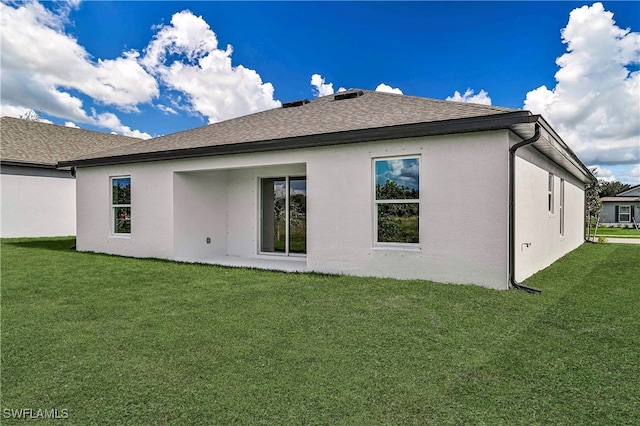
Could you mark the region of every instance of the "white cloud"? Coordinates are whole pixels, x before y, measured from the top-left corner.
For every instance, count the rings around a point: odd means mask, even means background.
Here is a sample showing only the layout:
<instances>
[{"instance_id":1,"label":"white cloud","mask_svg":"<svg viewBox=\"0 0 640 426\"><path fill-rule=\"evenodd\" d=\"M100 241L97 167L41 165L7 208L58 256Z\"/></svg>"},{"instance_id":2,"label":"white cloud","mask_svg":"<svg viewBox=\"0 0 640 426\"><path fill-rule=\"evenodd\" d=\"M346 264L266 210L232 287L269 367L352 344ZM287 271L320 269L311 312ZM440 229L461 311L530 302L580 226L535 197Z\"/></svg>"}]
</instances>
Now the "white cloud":
<instances>
[{"instance_id":1,"label":"white cloud","mask_svg":"<svg viewBox=\"0 0 640 426\"><path fill-rule=\"evenodd\" d=\"M524 108L543 115L581 158L586 164L638 164L640 157L640 71L630 71L629 67L640 63L640 33L618 27L613 19L613 14L605 10L601 2L577 8L570 13L567 25L562 31L562 42L567 45L567 52L555 60L560 69L555 73L556 86L550 89L543 85L527 93Z\"/></svg>"},{"instance_id":2,"label":"white cloud","mask_svg":"<svg viewBox=\"0 0 640 426\"><path fill-rule=\"evenodd\" d=\"M313 87L313 92L316 97L324 96L334 94L333 83L326 83L326 80L319 74L313 74L310 83ZM400 88L392 88L392 87L383 83L381 83L376 87L375 91L400 94L403 94ZM347 89L341 86L337 91L338 93L346 91Z\"/></svg>"},{"instance_id":3,"label":"white cloud","mask_svg":"<svg viewBox=\"0 0 640 426\"><path fill-rule=\"evenodd\" d=\"M632 185L636 185L640 184L640 164L635 165L623 164L621 165L609 165L603 166L599 165L591 166L597 169L595 174L598 179L608 181L618 181Z\"/></svg>"},{"instance_id":4,"label":"white cloud","mask_svg":"<svg viewBox=\"0 0 640 426\"><path fill-rule=\"evenodd\" d=\"M34 109L76 123L85 123L103 127L121 134L148 138L148 133L133 129L122 124L117 116L106 108L110 106L126 112L138 112L139 105L161 98L165 101L155 106L165 114L176 114L180 110L206 116L210 123L280 106L280 102L273 99L274 89L270 83L264 83L257 72L241 65L231 66L232 48L219 49L217 37L204 20L187 11L174 14L170 25L160 25L154 28L156 34L141 54L135 50L124 51L118 58L93 58L79 42L65 31L69 12L80 4L79 0L50 5L51 11L35 1L21 3L1 4L1 43L2 85L0 106L13 115L19 115L19 111ZM94 101L90 113L84 104L85 96Z\"/></svg>"},{"instance_id":5,"label":"white cloud","mask_svg":"<svg viewBox=\"0 0 640 426\"><path fill-rule=\"evenodd\" d=\"M168 106L161 104L157 104L156 107L160 110L167 114L177 115L178 113L176 110Z\"/></svg>"},{"instance_id":6,"label":"white cloud","mask_svg":"<svg viewBox=\"0 0 640 426\"><path fill-rule=\"evenodd\" d=\"M65 128L66 127L75 128L81 128L78 125L70 121L68 121L64 123Z\"/></svg>"},{"instance_id":7,"label":"white cloud","mask_svg":"<svg viewBox=\"0 0 640 426\"><path fill-rule=\"evenodd\" d=\"M375 91L382 92L399 94L403 94L402 90L398 88L393 88L390 86L383 83L381 83L376 87Z\"/></svg>"},{"instance_id":8,"label":"white cloud","mask_svg":"<svg viewBox=\"0 0 640 426\"><path fill-rule=\"evenodd\" d=\"M313 87L314 96L319 97L334 94L333 83L325 83L325 79L321 75L317 74L313 74L310 83ZM340 88L338 92L346 90L344 88Z\"/></svg>"},{"instance_id":9,"label":"white cloud","mask_svg":"<svg viewBox=\"0 0 640 426\"><path fill-rule=\"evenodd\" d=\"M187 110L206 116L211 123L265 110L281 106L280 102L273 98L274 88L271 83L264 83L257 72L241 65L233 66L231 61L232 47L228 44L225 49L219 49L217 37L202 17L193 15L189 10L173 14L170 25L159 25L155 37L144 50L144 55L140 61L148 71L171 89L183 93L188 103Z\"/></svg>"},{"instance_id":10,"label":"white cloud","mask_svg":"<svg viewBox=\"0 0 640 426\"><path fill-rule=\"evenodd\" d=\"M6 117L4 116L18 118L31 111L34 111L30 108L6 104L2 104L4 105L0 105L0 117Z\"/></svg>"},{"instance_id":11,"label":"white cloud","mask_svg":"<svg viewBox=\"0 0 640 426\"><path fill-rule=\"evenodd\" d=\"M635 186L640 184L640 164L630 165L611 166L618 170L617 175L619 181L630 184Z\"/></svg>"},{"instance_id":12,"label":"white cloud","mask_svg":"<svg viewBox=\"0 0 640 426\"><path fill-rule=\"evenodd\" d=\"M77 40L63 31L68 19L68 13L81 2L77 1L57 3L51 11L35 1L11 4L0 3L1 50L0 62L2 67L1 100L3 115L19 116L19 110L36 109L47 114L76 122L100 125L98 121L83 109L83 101L68 91L72 90L81 93L104 105L112 105L125 111L135 111L139 103L149 102L158 95L158 87L153 77L146 72L138 62L138 53L134 51L124 52L120 58L91 60L91 56Z\"/></svg>"},{"instance_id":13,"label":"white cloud","mask_svg":"<svg viewBox=\"0 0 640 426\"><path fill-rule=\"evenodd\" d=\"M98 114L94 112L94 116L93 116L95 124L101 127L107 128L118 134L126 136L134 137L144 139L148 139L152 137L152 136L145 132L142 132L138 130L133 130L129 127L122 124L117 116L113 113L109 112Z\"/></svg>"},{"instance_id":14,"label":"white cloud","mask_svg":"<svg viewBox=\"0 0 640 426\"><path fill-rule=\"evenodd\" d=\"M115 59L99 59L93 63L88 52L71 36L63 32L63 25L67 17L48 10L36 2L26 2L15 8L2 3L0 7L3 16L1 41L2 45L1 55L3 76L2 99L9 103L16 103L26 91L28 95L45 96L68 89L77 90L102 103L128 109L135 108L136 104L149 101L158 95L158 88L155 81L137 62L137 52L123 52L123 56ZM68 114L72 117L75 113L72 107ZM5 84L5 78L9 79L10 84Z\"/></svg>"},{"instance_id":15,"label":"white cloud","mask_svg":"<svg viewBox=\"0 0 640 426\"><path fill-rule=\"evenodd\" d=\"M63 118L70 119L82 122L88 122L91 121L82 107L82 101L66 92L59 90L52 86L48 86L39 81L37 76L32 76L26 73L6 71L3 63L1 87L2 102L3 108L11 106L39 110L51 115Z\"/></svg>"},{"instance_id":16,"label":"white cloud","mask_svg":"<svg viewBox=\"0 0 640 426\"><path fill-rule=\"evenodd\" d=\"M603 167L599 165L595 165L590 167L596 167L596 171L595 174L596 176L599 180L612 181L612 182L618 180L616 173L613 169L605 167Z\"/></svg>"},{"instance_id":17,"label":"white cloud","mask_svg":"<svg viewBox=\"0 0 640 426\"><path fill-rule=\"evenodd\" d=\"M492 101L487 92L481 89L478 94L474 94L474 90L468 87L464 94L461 95L459 91L455 91L453 96L449 96L444 100L450 101L481 104L484 105L491 105Z\"/></svg>"}]
</instances>

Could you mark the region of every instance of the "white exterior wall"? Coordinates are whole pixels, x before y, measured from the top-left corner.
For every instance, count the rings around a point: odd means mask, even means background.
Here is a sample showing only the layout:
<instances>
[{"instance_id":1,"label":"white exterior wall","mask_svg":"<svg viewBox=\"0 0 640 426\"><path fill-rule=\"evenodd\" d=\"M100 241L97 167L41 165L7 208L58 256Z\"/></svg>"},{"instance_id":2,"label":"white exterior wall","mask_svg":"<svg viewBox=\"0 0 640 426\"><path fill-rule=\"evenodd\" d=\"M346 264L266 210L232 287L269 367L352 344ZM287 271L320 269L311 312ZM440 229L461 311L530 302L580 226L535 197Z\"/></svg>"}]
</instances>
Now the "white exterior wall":
<instances>
[{"instance_id":1,"label":"white exterior wall","mask_svg":"<svg viewBox=\"0 0 640 426\"><path fill-rule=\"evenodd\" d=\"M75 180L71 178L0 174L1 209L0 230L0 236L4 238L17 237L34 237L67 236L76 235L76 213Z\"/></svg>"},{"instance_id":2,"label":"white exterior wall","mask_svg":"<svg viewBox=\"0 0 640 426\"><path fill-rule=\"evenodd\" d=\"M165 161L126 165L80 168L77 173L78 219L78 250L102 252L140 257L148 257L293 270L302 270L370 276L425 279L453 283L471 283L504 290L508 285L508 131L377 142L275 152ZM376 157L420 156L420 247L406 249L374 248L373 161ZM307 174L307 258L259 254L259 178ZM130 175L132 187L132 232L130 237L113 237L110 232L110 176Z\"/></svg>"},{"instance_id":3,"label":"white exterior wall","mask_svg":"<svg viewBox=\"0 0 640 426\"><path fill-rule=\"evenodd\" d=\"M487 132L482 133L352 145L319 152L307 165L308 176L309 211L322 211L322 215L309 215L309 268L326 272L412 279L423 279L451 283L473 283L489 287L507 289L507 165L508 141L506 132ZM420 218L420 248L416 250L404 250L374 247L373 172L373 159L386 157L420 155L420 183L421 195Z\"/></svg>"},{"instance_id":4,"label":"white exterior wall","mask_svg":"<svg viewBox=\"0 0 640 426\"><path fill-rule=\"evenodd\" d=\"M78 169L76 175L77 183L76 188L78 204L77 213L77 248L82 251L86 250L137 257L153 257L171 259L173 254L173 176L162 163L145 163L141 164L104 167L93 169ZM131 198L136 201L134 207L132 203L132 232L130 236L111 236L111 183L109 177L131 176L132 181Z\"/></svg>"},{"instance_id":5,"label":"white exterior wall","mask_svg":"<svg viewBox=\"0 0 640 426\"><path fill-rule=\"evenodd\" d=\"M305 175L306 169L304 164L282 164L275 166L256 166L210 171L191 170L174 173L174 259L184 261L213 262L227 264L242 264L242 259L250 261L243 263L248 265L262 258L265 267L275 267L282 266L288 270L306 270L304 259L288 259L278 256L259 256L259 202L258 179L263 178L290 175ZM272 264L268 261L288 260L293 265L282 265L280 261ZM244 160L240 157L235 160Z\"/></svg>"},{"instance_id":6,"label":"white exterior wall","mask_svg":"<svg viewBox=\"0 0 640 426\"><path fill-rule=\"evenodd\" d=\"M516 186L515 209L516 222L515 243L515 279L520 282L542 269L548 266L558 259L579 246L584 242L585 209L584 185L557 165L531 148L525 147L516 152ZM561 179L565 180L565 228L564 235L560 234L560 192ZM549 172L554 174L554 205L553 214L548 211L548 178Z\"/></svg>"},{"instance_id":7,"label":"white exterior wall","mask_svg":"<svg viewBox=\"0 0 640 426\"><path fill-rule=\"evenodd\" d=\"M136 257L150 257L188 261L251 266L291 270L306 270L306 259L293 259L271 256L258 256L258 178L273 177L289 174L304 175L303 150L290 155L259 154L231 156L186 160L177 160L126 165L83 168L77 170L78 227L77 246L78 251L92 251ZM132 231L130 236L113 236L111 230L110 177L131 176ZM296 164L282 164L288 160Z\"/></svg>"}]
</instances>

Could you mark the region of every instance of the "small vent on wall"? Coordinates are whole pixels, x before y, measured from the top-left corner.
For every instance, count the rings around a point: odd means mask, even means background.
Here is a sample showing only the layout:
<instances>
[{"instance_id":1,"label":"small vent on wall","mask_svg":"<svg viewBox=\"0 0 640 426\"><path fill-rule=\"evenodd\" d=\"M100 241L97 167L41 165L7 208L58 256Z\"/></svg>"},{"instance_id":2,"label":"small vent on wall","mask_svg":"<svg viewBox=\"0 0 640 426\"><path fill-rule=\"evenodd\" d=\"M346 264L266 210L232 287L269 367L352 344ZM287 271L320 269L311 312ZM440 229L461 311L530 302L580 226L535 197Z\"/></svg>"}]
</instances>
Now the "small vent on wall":
<instances>
[{"instance_id":1,"label":"small vent on wall","mask_svg":"<svg viewBox=\"0 0 640 426\"><path fill-rule=\"evenodd\" d=\"M302 106L310 102L309 100L305 99L301 100L284 103L282 106L282 108L289 108Z\"/></svg>"},{"instance_id":2,"label":"small vent on wall","mask_svg":"<svg viewBox=\"0 0 640 426\"><path fill-rule=\"evenodd\" d=\"M351 92L342 92L335 95L334 96L334 100L340 100L356 98L364 95L364 91L353 91Z\"/></svg>"}]
</instances>

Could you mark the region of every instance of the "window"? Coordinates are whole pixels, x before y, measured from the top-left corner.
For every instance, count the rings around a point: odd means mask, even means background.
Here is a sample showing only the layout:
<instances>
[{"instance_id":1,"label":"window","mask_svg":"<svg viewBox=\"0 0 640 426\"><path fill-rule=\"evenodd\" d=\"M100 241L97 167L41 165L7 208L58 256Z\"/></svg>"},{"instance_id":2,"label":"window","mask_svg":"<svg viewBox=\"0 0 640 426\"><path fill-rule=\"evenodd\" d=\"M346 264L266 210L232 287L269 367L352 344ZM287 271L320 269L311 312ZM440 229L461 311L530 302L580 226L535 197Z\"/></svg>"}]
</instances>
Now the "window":
<instances>
[{"instance_id":1,"label":"window","mask_svg":"<svg viewBox=\"0 0 640 426\"><path fill-rule=\"evenodd\" d=\"M551 172L548 175L548 210L550 214L554 214L554 176Z\"/></svg>"},{"instance_id":2,"label":"window","mask_svg":"<svg viewBox=\"0 0 640 426\"><path fill-rule=\"evenodd\" d=\"M130 177L111 177L112 195L112 230L113 234L131 234L131 181Z\"/></svg>"},{"instance_id":3,"label":"window","mask_svg":"<svg viewBox=\"0 0 640 426\"><path fill-rule=\"evenodd\" d=\"M564 179L560 179L560 202L559 206L560 222L560 235L564 237L565 230L564 232L565 225L564 220L565 222L565 183Z\"/></svg>"},{"instance_id":4,"label":"window","mask_svg":"<svg viewBox=\"0 0 640 426\"><path fill-rule=\"evenodd\" d=\"M620 206L619 207L619 215L618 222L631 222L631 206L629 205L622 205Z\"/></svg>"},{"instance_id":5,"label":"window","mask_svg":"<svg viewBox=\"0 0 640 426\"><path fill-rule=\"evenodd\" d=\"M264 253L281 253L287 255L302 255L306 253L306 177L279 177L261 179L261 245L260 250Z\"/></svg>"},{"instance_id":6,"label":"window","mask_svg":"<svg viewBox=\"0 0 640 426\"><path fill-rule=\"evenodd\" d=\"M384 243L419 244L419 208L420 204L419 181L419 158L415 157L403 158L378 159L374 161L375 183L374 213L375 227L375 243Z\"/></svg>"}]
</instances>

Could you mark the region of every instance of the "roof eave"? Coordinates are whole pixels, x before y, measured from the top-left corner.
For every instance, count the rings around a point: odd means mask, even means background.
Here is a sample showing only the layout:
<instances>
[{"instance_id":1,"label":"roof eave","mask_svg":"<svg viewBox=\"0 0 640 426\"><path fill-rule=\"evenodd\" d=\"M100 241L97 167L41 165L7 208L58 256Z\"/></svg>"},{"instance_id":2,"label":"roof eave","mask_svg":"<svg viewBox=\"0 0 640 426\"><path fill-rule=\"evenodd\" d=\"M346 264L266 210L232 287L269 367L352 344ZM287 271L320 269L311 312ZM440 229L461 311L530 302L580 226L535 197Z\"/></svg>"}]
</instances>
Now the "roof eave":
<instances>
[{"instance_id":1,"label":"roof eave","mask_svg":"<svg viewBox=\"0 0 640 426\"><path fill-rule=\"evenodd\" d=\"M622 191L614 196L626 196L625 194L629 192L634 191L639 188L640 188L640 184L631 187L626 190Z\"/></svg>"},{"instance_id":2,"label":"roof eave","mask_svg":"<svg viewBox=\"0 0 640 426\"><path fill-rule=\"evenodd\" d=\"M614 203L625 202L637 202L640 198L640 196L611 196L607 197L602 197L601 200L603 202L610 202Z\"/></svg>"},{"instance_id":3,"label":"roof eave","mask_svg":"<svg viewBox=\"0 0 640 426\"><path fill-rule=\"evenodd\" d=\"M502 129L507 129L516 124L535 122L538 116L533 116L527 111L515 111L500 114L430 122L418 123L318 134L249 142L162 151L128 154L124 155L62 161L58 163L59 167L85 167L144 162L179 159L218 155L241 154L315 147L396 139Z\"/></svg>"},{"instance_id":4,"label":"roof eave","mask_svg":"<svg viewBox=\"0 0 640 426\"><path fill-rule=\"evenodd\" d=\"M542 116L537 115L537 120L542 128L542 135L532 146L543 155L550 159L570 172L575 177L585 184L594 183L597 179L589 169L568 146ZM524 139L530 137L533 133L533 126L524 125L516 125L511 128L518 136Z\"/></svg>"},{"instance_id":5,"label":"roof eave","mask_svg":"<svg viewBox=\"0 0 640 426\"><path fill-rule=\"evenodd\" d=\"M60 167L54 163L48 163L20 160L0 159L0 165L13 166L27 167L31 167L49 169L57 169ZM68 166L60 166L63 168Z\"/></svg>"}]
</instances>

